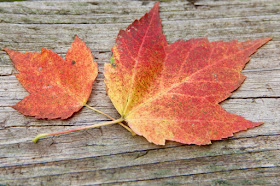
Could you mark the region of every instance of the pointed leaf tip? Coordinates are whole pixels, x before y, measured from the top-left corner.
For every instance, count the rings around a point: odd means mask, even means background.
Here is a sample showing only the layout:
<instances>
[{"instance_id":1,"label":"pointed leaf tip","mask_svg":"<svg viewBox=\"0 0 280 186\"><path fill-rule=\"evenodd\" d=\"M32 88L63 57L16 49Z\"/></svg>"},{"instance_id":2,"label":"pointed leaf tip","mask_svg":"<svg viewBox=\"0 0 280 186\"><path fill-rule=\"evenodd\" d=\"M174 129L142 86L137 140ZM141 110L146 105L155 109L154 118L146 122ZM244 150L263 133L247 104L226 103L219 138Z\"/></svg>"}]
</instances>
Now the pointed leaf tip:
<instances>
[{"instance_id":1,"label":"pointed leaf tip","mask_svg":"<svg viewBox=\"0 0 280 186\"><path fill-rule=\"evenodd\" d=\"M157 1L154 5L152 9L150 10L158 11L159 7L159 1Z\"/></svg>"},{"instance_id":2,"label":"pointed leaf tip","mask_svg":"<svg viewBox=\"0 0 280 186\"><path fill-rule=\"evenodd\" d=\"M85 43L76 35L75 35L74 40L74 42L82 42Z\"/></svg>"}]
</instances>

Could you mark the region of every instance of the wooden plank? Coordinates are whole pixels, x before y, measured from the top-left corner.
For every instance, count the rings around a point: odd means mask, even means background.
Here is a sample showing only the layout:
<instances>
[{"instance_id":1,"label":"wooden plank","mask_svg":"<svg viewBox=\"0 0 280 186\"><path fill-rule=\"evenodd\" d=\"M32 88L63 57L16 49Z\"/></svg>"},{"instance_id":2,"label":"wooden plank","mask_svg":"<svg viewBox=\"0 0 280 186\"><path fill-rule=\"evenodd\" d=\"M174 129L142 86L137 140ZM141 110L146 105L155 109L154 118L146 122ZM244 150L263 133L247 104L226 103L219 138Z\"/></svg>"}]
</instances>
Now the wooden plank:
<instances>
[{"instance_id":1,"label":"wooden plank","mask_svg":"<svg viewBox=\"0 0 280 186\"><path fill-rule=\"evenodd\" d=\"M84 108L68 120L37 120L31 117L26 117L9 107L22 99L28 94L14 76L16 71L6 53L0 50L0 185L90 185L99 184L122 185L237 185L275 185L279 184L280 134L280 77L279 73L280 69L280 3L274 0L247 0L219 1L211 0L185 1L176 0L160 2L160 16L168 42L196 37L207 37L212 41L237 39L241 41L266 37L274 38L257 52L243 71L247 78L241 87L227 100L222 103L223 108L230 112L241 115L250 120L265 122L259 127L238 133L233 137L220 141L214 141L212 145L203 146L185 145L170 141L164 146L157 146L149 143L141 136L133 136L119 125L108 126L44 139L35 144L30 141L37 133L57 131L74 128L79 126L108 121L107 118ZM98 64L100 73L93 87L94 91L88 103L116 118L119 117L105 91L103 68L104 63L109 62L112 54L110 50L120 29L124 29L131 23L149 11L155 2L142 0L136 1L123 0L117 1L91 0L87 1L64 1L0 2L0 46L22 51L38 51L42 48L48 48L64 57L72 42L75 34L82 38L91 49Z\"/></svg>"},{"instance_id":2,"label":"wooden plank","mask_svg":"<svg viewBox=\"0 0 280 186\"><path fill-rule=\"evenodd\" d=\"M279 145L278 143L280 135L274 136L263 136L251 138L243 138L231 140L227 140L227 143L222 146L218 142L210 146L199 147L182 145L183 146L144 150L133 152L128 152L111 155L73 159L36 163L37 167L34 167L34 162L29 164L18 166L18 164L11 166L7 166L0 169L7 171L5 178L13 183L15 179L21 179L22 183L37 180L41 181L53 175L55 180L59 180L62 172L64 177L69 178L74 177L73 180L79 181L79 178L70 175L83 174L84 172L97 176L91 183L96 184L101 182L97 181L106 178L107 183L134 181L132 179L141 180L146 180L184 175L204 174L245 169L260 169L266 167L279 168ZM18 174L18 171L26 172L26 174ZM270 142L276 142L271 146L267 145ZM128 173L133 171L134 177ZM262 142L256 145L255 141ZM112 174L108 174L105 172L112 172ZM118 179L122 177L122 180Z\"/></svg>"}]
</instances>

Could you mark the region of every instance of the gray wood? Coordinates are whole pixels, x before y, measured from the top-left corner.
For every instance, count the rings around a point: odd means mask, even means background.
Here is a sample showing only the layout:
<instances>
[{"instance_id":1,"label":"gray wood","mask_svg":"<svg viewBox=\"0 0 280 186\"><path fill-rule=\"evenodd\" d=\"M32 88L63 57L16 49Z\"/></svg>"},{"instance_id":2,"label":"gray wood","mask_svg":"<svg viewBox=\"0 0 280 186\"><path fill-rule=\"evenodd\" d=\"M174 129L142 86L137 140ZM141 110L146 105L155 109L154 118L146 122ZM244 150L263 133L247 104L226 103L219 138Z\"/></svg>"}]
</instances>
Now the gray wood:
<instances>
[{"instance_id":1,"label":"gray wood","mask_svg":"<svg viewBox=\"0 0 280 186\"><path fill-rule=\"evenodd\" d=\"M164 146L157 146L149 143L141 136L133 136L119 125L114 125L43 139L36 144L30 142L36 134L58 131L101 122L109 120L105 117L84 108L68 120L40 120L22 115L10 107L24 98L28 94L14 76L16 71L6 53L0 50L0 185L89 185L100 184L123 185L228 185L277 185L280 180L280 72L280 2L273 0L242 0L222 1L208 0L188 1L180 0L174 1L169 0L160 2L160 15L168 43L181 39L188 39L198 37L208 37L210 41L237 39L241 41L266 37L274 38L256 53L243 71L247 78L240 88L229 98L221 104L227 111L241 115L250 120L258 122L263 120L264 124L256 128L237 133L233 137L215 142L208 146L183 145L175 142L169 142ZM76 33L90 47L99 66L99 74L93 88L93 92L88 103L116 118L120 117L106 95L103 79L103 64L109 61L112 54L110 50L120 29L124 29L131 23L149 11L156 1L127 1L123 0L117 1L90 0L86 1L40 1L0 2L0 47L23 51L39 51L43 48L48 48L62 56L66 55Z\"/></svg>"}]
</instances>

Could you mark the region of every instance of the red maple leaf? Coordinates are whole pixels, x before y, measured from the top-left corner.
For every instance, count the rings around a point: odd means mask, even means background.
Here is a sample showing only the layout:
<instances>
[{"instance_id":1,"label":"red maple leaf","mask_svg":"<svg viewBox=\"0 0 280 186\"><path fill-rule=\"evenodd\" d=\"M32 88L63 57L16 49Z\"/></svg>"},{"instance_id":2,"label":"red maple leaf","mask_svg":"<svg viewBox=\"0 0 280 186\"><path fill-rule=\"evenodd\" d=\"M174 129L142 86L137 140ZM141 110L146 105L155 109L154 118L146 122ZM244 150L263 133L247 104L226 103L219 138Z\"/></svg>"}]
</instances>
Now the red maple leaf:
<instances>
[{"instance_id":1,"label":"red maple leaf","mask_svg":"<svg viewBox=\"0 0 280 186\"><path fill-rule=\"evenodd\" d=\"M158 3L156 3L152 10L139 20L135 20L125 31L121 30L116 40L116 45L112 48L113 54L113 64L105 64L105 82L108 89L108 94L115 107L121 115L123 120L126 121L133 131L140 135L144 136L147 140L156 144L164 145L166 140L170 140L188 144L195 144L202 145L211 143L211 140L219 140L233 135L233 133L260 125L262 122L252 122L245 119L241 116L226 112L219 104L222 101L229 97L234 90L238 88L245 79L241 71L249 60L251 55L260 47L272 38L258 39L260 40L241 42L234 41L226 42L221 41L209 42L206 38L198 39L191 39L187 41L180 40L168 45L162 32L161 23L158 12Z\"/></svg>"},{"instance_id":2,"label":"red maple leaf","mask_svg":"<svg viewBox=\"0 0 280 186\"><path fill-rule=\"evenodd\" d=\"M9 55L14 65L19 72L16 77L30 94L17 104L12 107L25 115L34 116L37 118L46 118L51 119L58 118L65 119L71 116L75 112L79 111L86 103L92 91L92 85L97 75L98 71L97 63L94 62L92 54L83 41L76 36L74 41L71 46L70 50L68 50L66 55L65 60L55 53L47 49L42 49L40 53L34 53L30 52L22 53L8 49L4 49Z\"/></svg>"}]
</instances>

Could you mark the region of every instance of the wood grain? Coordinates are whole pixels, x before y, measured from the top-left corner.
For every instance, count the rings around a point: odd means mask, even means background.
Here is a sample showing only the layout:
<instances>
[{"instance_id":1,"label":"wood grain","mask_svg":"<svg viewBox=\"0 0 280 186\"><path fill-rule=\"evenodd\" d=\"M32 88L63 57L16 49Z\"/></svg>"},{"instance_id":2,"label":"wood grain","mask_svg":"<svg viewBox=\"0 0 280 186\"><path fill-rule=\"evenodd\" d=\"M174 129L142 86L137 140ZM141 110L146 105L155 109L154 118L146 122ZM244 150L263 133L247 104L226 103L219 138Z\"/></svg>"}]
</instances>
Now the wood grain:
<instances>
[{"instance_id":1,"label":"wood grain","mask_svg":"<svg viewBox=\"0 0 280 186\"><path fill-rule=\"evenodd\" d=\"M212 145L204 146L184 145L169 141L166 146L157 146L149 143L140 136L133 136L119 125L108 126L44 139L35 144L30 141L37 134L74 128L78 126L87 125L107 121L105 117L85 108L67 120L39 120L21 115L10 107L22 99L28 94L14 76L16 72L9 58L4 52L0 50L0 185L93 185L97 184L124 185L268 185L277 185L280 181L280 49L280 2L273 0L234 0L230 1L200 0L195 1L165 0L160 3L160 16L162 20L164 34L169 42L197 37L208 37L209 41L220 40L228 41L235 39L242 41L267 37L274 38L256 53L243 71L247 78L240 88L229 98L221 104L227 111L241 115L250 120L265 123L259 127L238 133L234 137L220 141L214 141ZM155 2L145 0L133 1L123 0L117 1L90 0L86 1L44 1L0 2L0 47L23 51L39 51L43 48L48 48L64 57L76 34L91 48L94 56L99 65L99 74L93 88L93 92L88 103L116 118L118 114L106 94L103 78L103 64L109 61L112 54L110 50L120 29L124 29L131 23L149 11Z\"/></svg>"}]
</instances>

